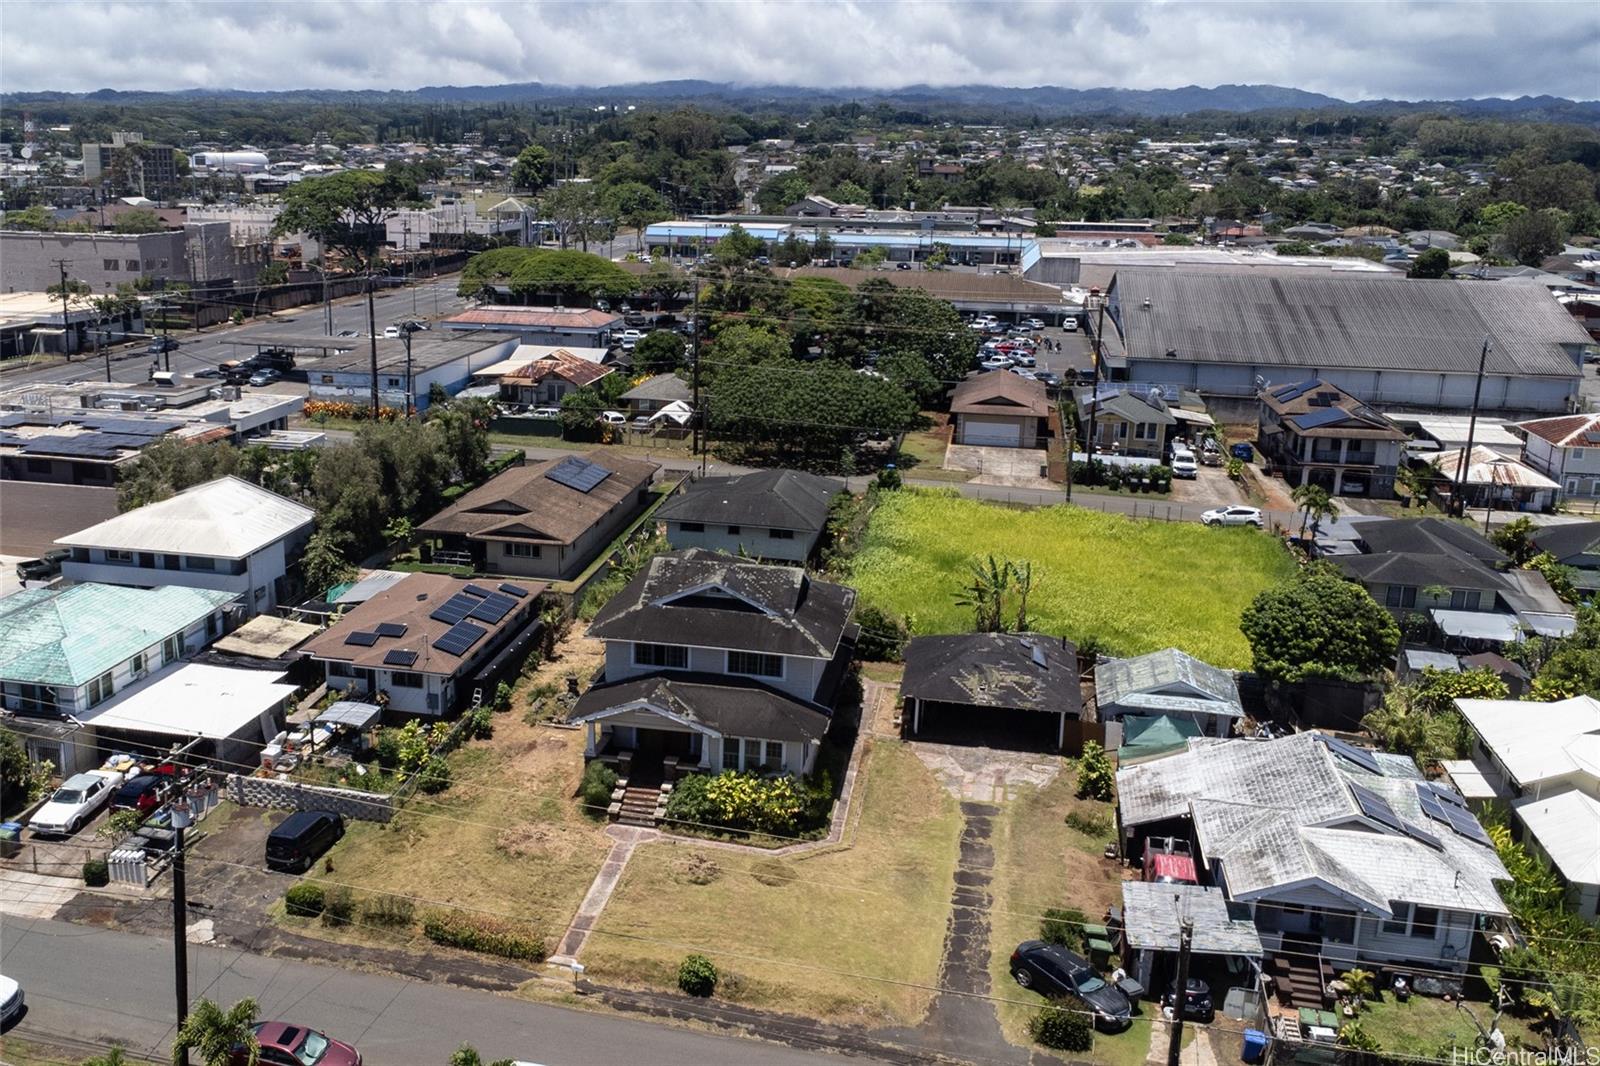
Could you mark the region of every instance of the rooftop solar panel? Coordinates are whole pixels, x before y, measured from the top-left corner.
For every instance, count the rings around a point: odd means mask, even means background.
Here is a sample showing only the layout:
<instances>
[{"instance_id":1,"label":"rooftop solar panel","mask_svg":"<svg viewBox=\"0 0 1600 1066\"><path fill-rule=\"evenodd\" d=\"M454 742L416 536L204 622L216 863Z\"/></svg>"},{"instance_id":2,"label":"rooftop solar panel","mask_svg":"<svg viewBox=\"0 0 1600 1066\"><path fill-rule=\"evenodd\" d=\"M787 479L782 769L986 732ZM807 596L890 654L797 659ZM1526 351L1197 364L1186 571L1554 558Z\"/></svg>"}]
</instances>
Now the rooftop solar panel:
<instances>
[{"instance_id":1,"label":"rooftop solar panel","mask_svg":"<svg viewBox=\"0 0 1600 1066\"><path fill-rule=\"evenodd\" d=\"M1483 846L1492 846L1493 842L1470 811L1452 807L1445 807L1450 825L1458 834Z\"/></svg>"},{"instance_id":2,"label":"rooftop solar panel","mask_svg":"<svg viewBox=\"0 0 1600 1066\"><path fill-rule=\"evenodd\" d=\"M1352 782L1349 787L1363 815L1395 831L1404 832L1406 827L1386 799L1370 789Z\"/></svg>"},{"instance_id":3,"label":"rooftop solar panel","mask_svg":"<svg viewBox=\"0 0 1600 1066\"><path fill-rule=\"evenodd\" d=\"M394 649L386 653L383 662L386 665L409 666L413 665L418 657L418 652L404 649Z\"/></svg>"},{"instance_id":4,"label":"rooftop solar panel","mask_svg":"<svg viewBox=\"0 0 1600 1066\"><path fill-rule=\"evenodd\" d=\"M436 608L429 616L433 620L453 625L462 621L479 601L463 594L457 593Z\"/></svg>"},{"instance_id":5,"label":"rooftop solar panel","mask_svg":"<svg viewBox=\"0 0 1600 1066\"><path fill-rule=\"evenodd\" d=\"M1381 769L1375 757L1370 752L1333 737L1318 733L1318 739L1332 752L1359 767L1372 773L1381 775Z\"/></svg>"},{"instance_id":6,"label":"rooftop solar panel","mask_svg":"<svg viewBox=\"0 0 1600 1066\"><path fill-rule=\"evenodd\" d=\"M496 625L517 606L517 601L507 596L495 592L481 602L470 612L469 617L479 619Z\"/></svg>"},{"instance_id":7,"label":"rooftop solar panel","mask_svg":"<svg viewBox=\"0 0 1600 1066\"><path fill-rule=\"evenodd\" d=\"M1297 398L1315 386L1317 382L1313 380L1283 386L1273 391L1273 396L1280 401L1289 401Z\"/></svg>"},{"instance_id":8,"label":"rooftop solar panel","mask_svg":"<svg viewBox=\"0 0 1600 1066\"><path fill-rule=\"evenodd\" d=\"M511 583L502 583L497 586L499 591L518 598L522 598L528 595L528 589Z\"/></svg>"},{"instance_id":9,"label":"rooftop solar panel","mask_svg":"<svg viewBox=\"0 0 1600 1066\"><path fill-rule=\"evenodd\" d=\"M1449 820L1446 809L1433 789L1424 784L1418 784L1416 788L1420 804L1424 813L1435 820L1448 824Z\"/></svg>"},{"instance_id":10,"label":"rooftop solar panel","mask_svg":"<svg viewBox=\"0 0 1600 1066\"><path fill-rule=\"evenodd\" d=\"M1410 822L1404 822L1404 830L1407 835L1424 843L1437 850L1443 850L1443 842L1439 837L1415 824Z\"/></svg>"},{"instance_id":11,"label":"rooftop solar panel","mask_svg":"<svg viewBox=\"0 0 1600 1066\"><path fill-rule=\"evenodd\" d=\"M475 643L483 637L488 631L472 622L459 622L434 642L434 647L439 651L460 657Z\"/></svg>"},{"instance_id":12,"label":"rooftop solar panel","mask_svg":"<svg viewBox=\"0 0 1600 1066\"><path fill-rule=\"evenodd\" d=\"M404 635L408 629L406 623L384 622L375 627L375 631L379 637L399 637Z\"/></svg>"},{"instance_id":13,"label":"rooftop solar panel","mask_svg":"<svg viewBox=\"0 0 1600 1066\"><path fill-rule=\"evenodd\" d=\"M481 586L474 584L469 584L463 587L462 592L478 597L486 597L491 595L491 591Z\"/></svg>"},{"instance_id":14,"label":"rooftop solar panel","mask_svg":"<svg viewBox=\"0 0 1600 1066\"><path fill-rule=\"evenodd\" d=\"M369 631L355 631L345 635L344 644L363 646L371 646L375 644L377 639L377 634Z\"/></svg>"},{"instance_id":15,"label":"rooftop solar panel","mask_svg":"<svg viewBox=\"0 0 1600 1066\"><path fill-rule=\"evenodd\" d=\"M563 459L554 467L547 471L545 476L551 480L580 492L588 493L610 476L611 472L605 468L587 460L569 456Z\"/></svg>"},{"instance_id":16,"label":"rooftop solar panel","mask_svg":"<svg viewBox=\"0 0 1600 1066\"><path fill-rule=\"evenodd\" d=\"M1452 789L1439 783L1431 783L1429 788L1442 803L1464 809L1468 808L1464 798Z\"/></svg>"},{"instance_id":17,"label":"rooftop solar panel","mask_svg":"<svg viewBox=\"0 0 1600 1066\"><path fill-rule=\"evenodd\" d=\"M1289 420L1298 428L1302 430L1309 430L1317 428L1344 420L1347 416L1345 412L1337 408L1323 408L1314 411L1290 416Z\"/></svg>"}]
</instances>

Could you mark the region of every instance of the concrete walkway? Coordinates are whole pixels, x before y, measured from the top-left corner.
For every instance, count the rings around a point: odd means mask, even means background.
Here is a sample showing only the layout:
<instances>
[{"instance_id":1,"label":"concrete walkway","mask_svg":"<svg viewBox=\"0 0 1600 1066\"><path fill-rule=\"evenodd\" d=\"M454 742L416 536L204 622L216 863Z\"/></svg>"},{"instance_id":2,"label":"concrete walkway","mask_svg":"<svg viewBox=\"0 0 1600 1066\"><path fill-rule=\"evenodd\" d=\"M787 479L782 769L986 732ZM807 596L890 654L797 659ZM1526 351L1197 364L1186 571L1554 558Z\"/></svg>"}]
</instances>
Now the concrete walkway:
<instances>
[{"instance_id":1,"label":"concrete walkway","mask_svg":"<svg viewBox=\"0 0 1600 1066\"><path fill-rule=\"evenodd\" d=\"M605 830L614 843L564 935L556 952L548 960L551 964L570 967L576 963L577 957L614 891L636 846L641 843L660 838L659 830L641 827L614 825Z\"/></svg>"}]
</instances>

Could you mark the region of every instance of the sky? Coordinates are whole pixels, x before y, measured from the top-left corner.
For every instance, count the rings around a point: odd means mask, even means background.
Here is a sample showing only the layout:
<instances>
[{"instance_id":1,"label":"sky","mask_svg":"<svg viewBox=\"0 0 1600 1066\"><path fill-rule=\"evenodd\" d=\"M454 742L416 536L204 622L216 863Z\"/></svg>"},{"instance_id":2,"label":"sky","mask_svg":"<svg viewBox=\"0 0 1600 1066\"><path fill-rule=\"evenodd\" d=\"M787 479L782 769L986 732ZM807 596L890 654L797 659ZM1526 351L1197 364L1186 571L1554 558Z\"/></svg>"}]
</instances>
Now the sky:
<instances>
[{"instance_id":1,"label":"sky","mask_svg":"<svg viewBox=\"0 0 1600 1066\"><path fill-rule=\"evenodd\" d=\"M607 0L577 3L411 2L397 0L93 2L13 0L0 6L0 32L5 42L0 91L220 88L251 89L387 89L522 82L594 86L677 79L830 87L894 88L914 84L1152 88L1239 83L1289 85L1346 99L1433 99L1550 94L1580 99L1600 99L1600 4L1587 0L1452 2L1280 0L1272 3L1018 0L934 2L903 0Z\"/></svg>"}]
</instances>

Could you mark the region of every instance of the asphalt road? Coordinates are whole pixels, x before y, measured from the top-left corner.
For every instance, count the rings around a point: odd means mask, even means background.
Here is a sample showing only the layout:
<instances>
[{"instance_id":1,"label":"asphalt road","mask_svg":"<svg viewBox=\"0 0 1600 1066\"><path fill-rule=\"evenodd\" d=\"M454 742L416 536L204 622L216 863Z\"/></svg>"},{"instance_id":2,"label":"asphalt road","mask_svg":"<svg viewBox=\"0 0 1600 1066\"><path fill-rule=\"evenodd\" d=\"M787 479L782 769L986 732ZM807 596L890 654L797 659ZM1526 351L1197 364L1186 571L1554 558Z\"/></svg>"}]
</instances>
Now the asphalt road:
<instances>
[{"instance_id":1,"label":"asphalt road","mask_svg":"<svg viewBox=\"0 0 1600 1066\"><path fill-rule=\"evenodd\" d=\"M632 1019L537 1004L490 993L190 945L190 994L228 1005L248 995L259 1002L262 1018L300 1022L357 1046L369 1066L443 1064L464 1041L478 1048L485 1061L506 1057L553 1066L609 1066L627 1061L663 1066L790 1066L843 1061L840 1057L754 1041L684 1030ZM165 1059L174 1009L170 943L163 939L65 923L7 918L0 930L0 967L22 984L28 1009L15 1032L46 1042L53 1035L109 1046L111 1041Z\"/></svg>"}]
</instances>

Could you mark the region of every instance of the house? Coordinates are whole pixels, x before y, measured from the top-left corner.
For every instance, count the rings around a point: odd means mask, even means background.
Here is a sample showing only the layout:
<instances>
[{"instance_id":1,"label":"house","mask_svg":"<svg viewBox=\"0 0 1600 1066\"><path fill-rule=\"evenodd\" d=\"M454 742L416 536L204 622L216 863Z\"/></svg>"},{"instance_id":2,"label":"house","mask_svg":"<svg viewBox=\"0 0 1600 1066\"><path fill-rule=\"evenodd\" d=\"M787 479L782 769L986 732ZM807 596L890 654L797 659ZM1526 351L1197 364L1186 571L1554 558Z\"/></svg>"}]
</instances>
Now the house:
<instances>
[{"instance_id":1,"label":"house","mask_svg":"<svg viewBox=\"0 0 1600 1066\"><path fill-rule=\"evenodd\" d=\"M623 327L623 316L618 313L586 308L538 307L514 307L485 305L464 311L439 321L438 327L445 330L475 332L490 330L498 334L514 334L520 344L609 348L614 337Z\"/></svg>"},{"instance_id":2,"label":"house","mask_svg":"<svg viewBox=\"0 0 1600 1066\"><path fill-rule=\"evenodd\" d=\"M1600 589L1600 521L1575 521L1536 527L1529 538L1538 552L1549 552L1563 566L1568 568L1575 587L1592 592Z\"/></svg>"},{"instance_id":3,"label":"house","mask_svg":"<svg viewBox=\"0 0 1600 1066\"><path fill-rule=\"evenodd\" d=\"M1305 732L1274 740L1192 740L1188 750L1117 771L1118 819L1124 855L1139 855L1147 838L1173 836L1190 841L1201 878L1252 917L1266 957L1267 972L1296 1006L1322 1006L1323 984L1313 961L1319 955L1335 969L1416 967L1463 975L1482 921L1508 915L1495 883L1509 878L1489 838L1454 791L1427 783L1410 757L1367 751L1320 733ZM1316 1001L1300 1003L1302 989Z\"/></svg>"},{"instance_id":4,"label":"house","mask_svg":"<svg viewBox=\"0 0 1600 1066\"><path fill-rule=\"evenodd\" d=\"M248 614L264 613L299 599L299 558L314 529L315 511L232 475L194 486L174 496L123 513L56 540L56 545L71 549L72 555L61 567L68 580L149 588L170 585L227 591L236 596Z\"/></svg>"},{"instance_id":5,"label":"house","mask_svg":"<svg viewBox=\"0 0 1600 1066\"><path fill-rule=\"evenodd\" d=\"M1258 444L1291 485L1318 484L1333 495L1367 495L1376 498L1393 498L1396 471L1403 457L1406 434L1387 418L1342 389L1318 379L1260 390Z\"/></svg>"},{"instance_id":6,"label":"house","mask_svg":"<svg viewBox=\"0 0 1600 1066\"><path fill-rule=\"evenodd\" d=\"M1045 425L1051 409L1043 382L1008 373L985 373L965 379L953 390L950 409L955 425L953 440L955 444L989 446L1031 448L1041 447L1048 431Z\"/></svg>"},{"instance_id":7,"label":"house","mask_svg":"<svg viewBox=\"0 0 1600 1066\"><path fill-rule=\"evenodd\" d=\"M1081 751L1085 738L1103 742L1103 735L1085 730L1076 647L1064 638L1035 633L977 633L916 637L906 644L901 696L904 703L903 724L907 736L977 742L989 746Z\"/></svg>"},{"instance_id":8,"label":"house","mask_svg":"<svg viewBox=\"0 0 1600 1066\"><path fill-rule=\"evenodd\" d=\"M852 588L811 578L802 568L755 563L724 554L692 549L658 555L599 611L588 633L606 643L603 677L579 698L569 719L586 727L586 757L628 757L634 779L660 773L665 758L707 770L763 770L801 775L811 772L831 718L831 709L853 651L858 630L850 621L856 598Z\"/></svg>"},{"instance_id":9,"label":"house","mask_svg":"<svg viewBox=\"0 0 1600 1066\"><path fill-rule=\"evenodd\" d=\"M80 717L148 676L195 653L224 633L226 609L237 599L232 592L174 586L147 589L91 583L61 587L25 589L0 599L0 706L17 717L7 724ZM33 761L49 760L64 772L95 765L92 752L64 742L62 737L28 733L28 752Z\"/></svg>"},{"instance_id":10,"label":"house","mask_svg":"<svg viewBox=\"0 0 1600 1066\"><path fill-rule=\"evenodd\" d=\"M1108 290L1108 342L1125 378L1136 385L1170 384L1209 396L1252 397L1272 383L1322 380L1367 403L1383 407L1403 405L1428 410L1465 410L1473 404L1483 339L1491 341L1479 398L1482 411L1567 412L1576 404L1586 333L1541 286L1522 280L1487 285L1472 281L1410 280L1369 270L1229 269L1187 264L1174 267L1119 266Z\"/></svg>"},{"instance_id":11,"label":"house","mask_svg":"<svg viewBox=\"0 0 1600 1066\"><path fill-rule=\"evenodd\" d=\"M842 482L809 473L778 469L725 477L702 478L668 501L656 512L655 519L665 524L667 540L673 549L701 548L769 560L803 563L812 557L826 529L832 500L846 488Z\"/></svg>"},{"instance_id":12,"label":"house","mask_svg":"<svg viewBox=\"0 0 1600 1066\"><path fill-rule=\"evenodd\" d=\"M1519 837L1550 862L1567 886L1568 902L1588 921L1600 919L1600 752L1600 701L1586 695L1548 703L1532 703L1520 700L1457 699L1454 704L1475 734L1470 765L1489 787L1495 800L1509 800Z\"/></svg>"},{"instance_id":13,"label":"house","mask_svg":"<svg viewBox=\"0 0 1600 1066\"><path fill-rule=\"evenodd\" d=\"M1097 665L1094 672L1097 718L1103 723L1120 722L1126 718L1158 715L1194 723L1204 736L1226 738L1233 735L1235 725L1244 715L1237 684L1232 673L1206 663L1173 647L1132 658L1111 660Z\"/></svg>"},{"instance_id":14,"label":"house","mask_svg":"<svg viewBox=\"0 0 1600 1066\"><path fill-rule=\"evenodd\" d=\"M619 396L633 416L652 415L673 403L691 403L693 396L692 388L676 374L666 373L653 376Z\"/></svg>"},{"instance_id":15,"label":"house","mask_svg":"<svg viewBox=\"0 0 1600 1066\"><path fill-rule=\"evenodd\" d=\"M438 574L414 573L353 609L304 647L303 654L322 665L328 688L352 698L368 697L403 715L447 716L478 693L486 698L496 681L520 666L521 658L538 632L538 599L546 586L533 583L474 583Z\"/></svg>"},{"instance_id":16,"label":"house","mask_svg":"<svg viewBox=\"0 0 1600 1066\"><path fill-rule=\"evenodd\" d=\"M557 579L576 577L650 501L650 483L659 468L656 464L595 451L585 456L566 456L527 466L512 466L464 495L417 527L418 534L439 540L446 549L468 553L476 569L490 573Z\"/></svg>"},{"instance_id":17,"label":"house","mask_svg":"<svg viewBox=\"0 0 1600 1066\"><path fill-rule=\"evenodd\" d=\"M1160 460L1165 456L1167 440L1179 422L1158 389L1145 396L1124 388L1112 386L1101 390L1082 390L1078 420L1087 436L1092 411L1095 430L1094 451L1099 454L1117 453Z\"/></svg>"},{"instance_id":18,"label":"house","mask_svg":"<svg viewBox=\"0 0 1600 1066\"><path fill-rule=\"evenodd\" d=\"M1463 478L1461 498L1464 506L1529 511L1552 511L1562 486L1532 467L1489 447L1474 445L1468 454L1465 448L1439 452L1430 458L1451 483L1452 491L1457 478Z\"/></svg>"},{"instance_id":19,"label":"house","mask_svg":"<svg viewBox=\"0 0 1600 1066\"><path fill-rule=\"evenodd\" d=\"M1564 496L1600 497L1600 413L1583 413L1514 423L1513 428L1524 436L1523 459L1528 465L1559 484Z\"/></svg>"},{"instance_id":20,"label":"house","mask_svg":"<svg viewBox=\"0 0 1600 1066\"><path fill-rule=\"evenodd\" d=\"M512 368L499 378L500 396L504 402L532 406L559 406L565 396L588 387L614 372L612 367L598 364L558 349L550 354Z\"/></svg>"},{"instance_id":21,"label":"house","mask_svg":"<svg viewBox=\"0 0 1600 1066\"><path fill-rule=\"evenodd\" d=\"M408 402L417 412L427 409L435 385L452 396L468 386L482 368L505 359L516 348L516 336L507 331L462 333L434 330L403 334L400 339L380 338L375 341L377 352L376 382L380 405L404 411ZM374 380L370 340L308 336L272 338L285 346L324 349L322 357L307 368L308 395L310 399L370 405Z\"/></svg>"}]
</instances>

